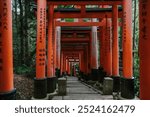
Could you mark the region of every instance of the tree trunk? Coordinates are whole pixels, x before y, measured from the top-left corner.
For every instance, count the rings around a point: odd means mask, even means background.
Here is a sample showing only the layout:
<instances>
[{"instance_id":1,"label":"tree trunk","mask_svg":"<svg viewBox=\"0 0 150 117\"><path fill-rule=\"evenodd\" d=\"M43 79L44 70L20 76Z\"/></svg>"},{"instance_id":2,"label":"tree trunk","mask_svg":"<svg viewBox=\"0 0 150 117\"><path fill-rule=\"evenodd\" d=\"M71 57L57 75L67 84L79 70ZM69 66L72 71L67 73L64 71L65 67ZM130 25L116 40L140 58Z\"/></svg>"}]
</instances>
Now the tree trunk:
<instances>
[{"instance_id":1,"label":"tree trunk","mask_svg":"<svg viewBox=\"0 0 150 117\"><path fill-rule=\"evenodd\" d=\"M29 0L25 0L25 10L24 23L24 32L25 46L25 58L26 56L25 60L25 64L29 65L28 64L29 52L29 43L28 30L28 20L30 9L30 1Z\"/></svg>"},{"instance_id":2,"label":"tree trunk","mask_svg":"<svg viewBox=\"0 0 150 117\"><path fill-rule=\"evenodd\" d=\"M20 56L21 54L21 64L22 64L26 63L24 61L25 57L24 52L25 48L24 50L24 29L23 25L24 27L23 22L24 24L23 19L23 7L22 0L18 0L19 4L20 12L20 18L19 16L20 24L20 41L21 51Z\"/></svg>"}]
</instances>

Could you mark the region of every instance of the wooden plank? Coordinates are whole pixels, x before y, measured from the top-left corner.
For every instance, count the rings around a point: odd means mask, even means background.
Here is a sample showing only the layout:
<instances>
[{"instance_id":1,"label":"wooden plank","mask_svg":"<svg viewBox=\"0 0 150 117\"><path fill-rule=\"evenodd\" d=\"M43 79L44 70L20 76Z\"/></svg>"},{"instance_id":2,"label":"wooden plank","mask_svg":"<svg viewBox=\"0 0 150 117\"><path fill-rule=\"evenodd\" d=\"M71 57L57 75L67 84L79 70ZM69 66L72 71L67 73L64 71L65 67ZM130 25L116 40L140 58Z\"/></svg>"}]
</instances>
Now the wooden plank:
<instances>
[{"instance_id":1,"label":"wooden plank","mask_svg":"<svg viewBox=\"0 0 150 117\"><path fill-rule=\"evenodd\" d=\"M48 4L55 5L122 5L122 0L111 0L107 1L109 0L106 1L102 0L104 1L100 0L102 1L98 0L79 0L81 1L73 0L69 0L61 1L63 0L60 1L48 0Z\"/></svg>"},{"instance_id":2,"label":"wooden plank","mask_svg":"<svg viewBox=\"0 0 150 117\"><path fill-rule=\"evenodd\" d=\"M79 12L80 13L66 12L67 13L63 12L55 12L54 14L54 18L105 18L107 14L108 19L109 18L112 18L112 13L110 12L104 12L106 13L102 12L93 12L87 13L87 12L84 14L83 14ZM122 18L122 12L119 12L118 16L119 14L119 18Z\"/></svg>"},{"instance_id":3,"label":"wooden plank","mask_svg":"<svg viewBox=\"0 0 150 117\"><path fill-rule=\"evenodd\" d=\"M104 25L100 22L56 22L56 26L101 26Z\"/></svg>"}]
</instances>

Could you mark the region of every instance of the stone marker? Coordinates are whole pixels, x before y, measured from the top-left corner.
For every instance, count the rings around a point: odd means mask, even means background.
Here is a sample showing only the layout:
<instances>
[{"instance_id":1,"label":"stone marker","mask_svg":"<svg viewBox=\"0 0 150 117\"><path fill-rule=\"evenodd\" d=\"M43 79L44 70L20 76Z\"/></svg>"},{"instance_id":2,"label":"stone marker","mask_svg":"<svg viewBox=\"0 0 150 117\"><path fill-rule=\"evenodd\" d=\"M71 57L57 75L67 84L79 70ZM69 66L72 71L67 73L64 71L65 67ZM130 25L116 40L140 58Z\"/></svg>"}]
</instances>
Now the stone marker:
<instances>
[{"instance_id":1,"label":"stone marker","mask_svg":"<svg viewBox=\"0 0 150 117\"><path fill-rule=\"evenodd\" d=\"M113 79L109 77L105 77L104 79L103 88L103 94L106 95L112 95L113 89Z\"/></svg>"},{"instance_id":2,"label":"stone marker","mask_svg":"<svg viewBox=\"0 0 150 117\"><path fill-rule=\"evenodd\" d=\"M60 96L66 95L67 91L66 87L67 88L66 82L66 78L59 78L58 81L58 95L62 95Z\"/></svg>"}]
</instances>

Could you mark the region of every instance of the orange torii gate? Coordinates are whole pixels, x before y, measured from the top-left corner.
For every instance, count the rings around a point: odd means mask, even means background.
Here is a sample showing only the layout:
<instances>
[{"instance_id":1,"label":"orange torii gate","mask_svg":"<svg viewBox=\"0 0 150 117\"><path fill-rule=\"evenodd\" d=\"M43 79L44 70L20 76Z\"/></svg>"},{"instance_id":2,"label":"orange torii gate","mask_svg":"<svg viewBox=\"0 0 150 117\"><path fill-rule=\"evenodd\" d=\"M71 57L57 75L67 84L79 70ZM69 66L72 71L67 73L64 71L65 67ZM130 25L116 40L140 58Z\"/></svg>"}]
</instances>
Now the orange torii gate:
<instances>
[{"instance_id":1,"label":"orange torii gate","mask_svg":"<svg viewBox=\"0 0 150 117\"><path fill-rule=\"evenodd\" d=\"M118 22L116 18L122 17L123 19L122 25L123 29L123 75L121 79L121 95L122 97L131 99L134 98L134 91L132 75L133 70L132 69L132 21L131 17L132 13L132 8L131 4L132 0L106 0L108 1L94 0L90 1L82 0L78 1L74 0L63 0L59 1L55 0L37 0L37 36L36 59L36 77L34 83L34 99L42 99L47 98L47 93L51 93L53 91L48 91L49 88L52 88L49 83L47 79L49 79L55 76L54 71L55 71L55 67L58 61L60 61L56 55L56 49L58 49L57 44L57 39L55 33L56 26L60 24L55 24L55 20L59 18L93 18L106 19L106 25L104 25L104 28L109 26L106 18L112 18L113 20L113 30L115 32L113 36L113 54L115 58L112 59L113 61L112 65L108 64L106 60L101 63L108 68L106 71L113 65L112 69L113 71L111 75L115 76L119 76L118 69L118 63L117 34L117 26L114 22ZM0 15L5 13L8 15L3 15L0 20L2 22L0 26L1 37L0 38L0 76L1 78L6 77L0 81L0 95L4 96L4 99L7 94L13 95L15 91L13 86L13 82L12 49L12 25L11 18L12 20L11 11L11 1L2 1L0 2L8 5L0 4ZM143 41L140 44L140 56L141 60L140 65L140 77L146 77L146 79L141 78L141 99L148 99L150 95L145 92L149 85L147 84L149 75L148 76L149 69L147 69L146 64L149 60L145 60L146 57L144 56L148 53L148 49L145 49L146 46L148 48L147 42L148 44L148 38L145 42L141 39L146 38L146 33L148 36L148 30L144 29L145 33L140 32L142 36L139 38ZM73 4L81 6L81 9L75 9L75 13L69 12L63 12L58 9L53 9L54 5L70 5ZM111 8L108 12L106 7L105 12L100 10L96 11L91 11L85 8L85 5L109 5L113 6L113 11ZM46 62L46 18L46 7L48 4L49 10L48 18L49 16L48 25L48 54L47 65ZM140 10L143 17L140 21L147 18L147 23L141 23L141 30L144 26L146 27L149 20L146 16L148 13L148 8ZM123 7L123 15L115 6L122 5ZM100 23L91 23L90 26L100 26ZM80 61L84 61L82 56L84 52L83 49L80 53L81 59ZM108 54L104 49L101 54L104 58L104 54ZM145 2L147 4L150 2L140 0L142 6ZM82 62L81 69L85 70L85 66ZM106 39L105 35L99 40L104 40ZM112 11L116 13L116 17L112 15ZM106 33L105 30L100 29L104 34ZM106 44L105 40L102 45ZM87 25L87 23L83 23L83 25ZM8 9L7 12L3 9ZM47 67L47 75L46 72L46 65ZM107 37L108 41L111 39ZM146 14L144 18L143 14ZM4 20L8 18L10 20ZM8 27L8 30L4 30ZM145 57L144 60L141 57ZM107 55L110 57L112 55ZM145 69L147 70L145 74ZM103 48L107 49L108 47ZM5 53L2 52L5 51ZM92 54L88 55L89 56ZM101 60L102 62L102 57Z\"/></svg>"},{"instance_id":2,"label":"orange torii gate","mask_svg":"<svg viewBox=\"0 0 150 117\"><path fill-rule=\"evenodd\" d=\"M111 18L115 19L112 21L117 22L117 23L113 28L114 32L116 32L118 23L117 20L113 17L112 12L112 10L110 13L106 11L104 12L106 13L101 12L97 12L96 16L92 15L92 12L96 12L94 11L88 11L85 7L85 5L122 5L123 7L123 41L123 75L122 82L124 87L121 87L121 93L122 97L127 98L131 98L135 97L129 94L123 92L130 92L127 85L132 84L130 80L132 79L132 42L131 37L132 39L131 32L131 26L132 21L130 17L131 17L131 8L133 8L129 5L127 4L131 3L131 0L127 2L126 0L114 1L106 1L94 0L91 2L82 0L77 2L77 1L72 0L68 1L65 0L65 1L48 0L48 3L49 7L53 7L53 5L68 5L73 4L77 5L82 6L81 9L78 9L82 12L76 11L71 15L68 14L70 13L67 13L59 11L59 9L55 11L56 10L51 11L49 15L50 16L52 15L51 19L52 17L56 19L57 18L67 18L71 16L74 18L103 18L101 19L106 18L106 24L105 26L106 30L103 34L107 36L103 36L103 38L107 39L104 43L106 51L103 51L104 54L101 55L105 56L106 54L106 59L104 63L104 69L109 76L114 75L112 76L119 76L118 70L119 68L117 67L115 70L114 66L118 66L118 53L116 46L119 46L115 43L117 43L117 37L118 36L114 35L114 48L113 53L117 59L115 62L116 59L113 59L113 68L112 68L112 64L111 61L112 55L110 54L109 56L108 52L110 48L111 50L111 36L107 35L107 32L110 33L108 27L110 25L107 18ZM54 57L53 55L54 60L54 64L57 64L55 55L56 51L57 48L53 47L54 53ZM53 43L56 47L56 37L54 36L55 37ZM121 17L120 11L119 13L116 12L118 17ZM100 24L96 23L91 25L96 25L100 26ZM54 24L58 26L59 26L58 22ZM127 12L127 10L130 10L130 12ZM85 22L83 25L87 25ZM51 29L54 30L56 30L51 27ZM95 53L98 52L95 49ZM94 61L97 62L96 58ZM110 60L110 63L107 61ZM112 75L112 70L113 69L113 73ZM91 15L89 15L90 13L91 12ZM52 32L53 31L49 32L52 33ZM110 45L107 44L110 43ZM112 8L115 9L114 7ZM126 26L129 25L130 25L130 26ZM129 49L128 51L126 50ZM96 54L94 54L94 55L95 56ZM97 67L99 66L94 66ZM117 8L116 9L118 11Z\"/></svg>"},{"instance_id":3,"label":"orange torii gate","mask_svg":"<svg viewBox=\"0 0 150 117\"><path fill-rule=\"evenodd\" d=\"M74 50L64 51L63 49L63 55L65 58L64 59L70 59L71 55L73 60L74 58L74 62L76 62L75 59L79 59L79 67L81 71L87 74L88 72L88 66L87 68L88 62L87 64L88 61L84 58L87 58L86 55L85 51L86 53L85 49L76 49L78 50ZM65 64L67 63L63 63L63 66L67 65ZM74 51L73 52L73 53L70 52ZM63 72L65 72L64 70ZM67 55L67 58L66 57Z\"/></svg>"}]
</instances>

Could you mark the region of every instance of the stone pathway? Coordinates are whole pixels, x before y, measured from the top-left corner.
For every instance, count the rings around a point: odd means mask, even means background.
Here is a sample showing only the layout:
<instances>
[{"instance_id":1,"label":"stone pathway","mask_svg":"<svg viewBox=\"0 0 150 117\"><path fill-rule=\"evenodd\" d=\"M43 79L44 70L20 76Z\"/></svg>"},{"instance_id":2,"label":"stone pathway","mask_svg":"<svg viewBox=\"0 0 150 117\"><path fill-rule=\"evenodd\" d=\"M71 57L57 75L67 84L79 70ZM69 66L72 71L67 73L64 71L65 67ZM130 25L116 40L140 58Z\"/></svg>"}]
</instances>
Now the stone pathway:
<instances>
[{"instance_id":1,"label":"stone pathway","mask_svg":"<svg viewBox=\"0 0 150 117\"><path fill-rule=\"evenodd\" d=\"M113 100L113 96L111 95L102 95L98 93L92 89L86 86L79 81L78 80L76 77L67 77L67 95L65 96L56 96L52 99L55 100Z\"/></svg>"}]
</instances>

